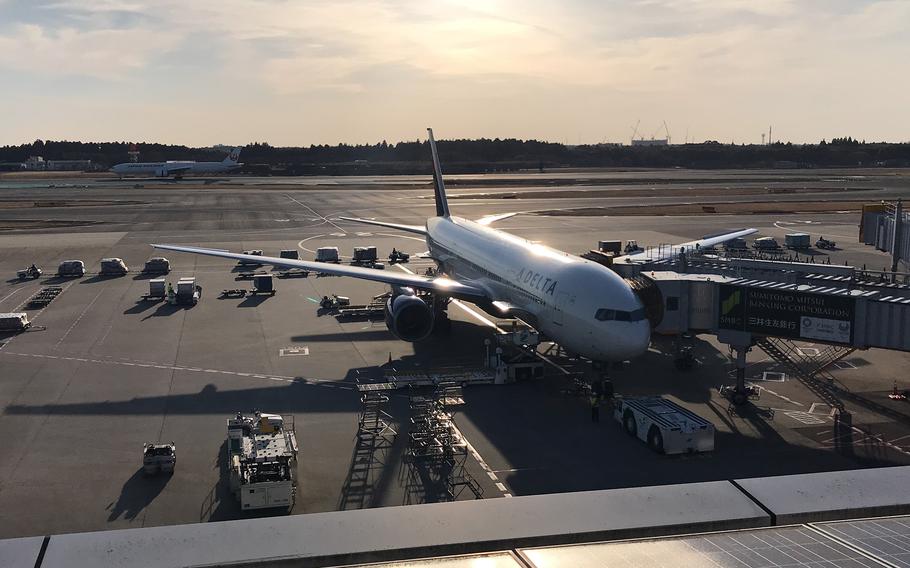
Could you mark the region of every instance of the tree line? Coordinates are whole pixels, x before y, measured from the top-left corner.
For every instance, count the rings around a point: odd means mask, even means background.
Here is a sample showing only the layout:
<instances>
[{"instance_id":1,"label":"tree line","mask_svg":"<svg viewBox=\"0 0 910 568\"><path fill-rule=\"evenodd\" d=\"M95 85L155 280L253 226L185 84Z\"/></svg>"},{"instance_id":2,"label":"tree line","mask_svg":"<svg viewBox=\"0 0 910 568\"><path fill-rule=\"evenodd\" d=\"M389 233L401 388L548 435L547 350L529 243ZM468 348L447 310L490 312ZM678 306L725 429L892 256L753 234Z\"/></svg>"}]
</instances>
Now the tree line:
<instances>
[{"instance_id":1,"label":"tree line","mask_svg":"<svg viewBox=\"0 0 910 568\"><path fill-rule=\"evenodd\" d=\"M438 146L447 172L456 173L542 169L561 167L754 168L793 167L910 167L910 143L868 143L844 136L815 144L776 143L768 145L723 144L713 141L703 143L662 146L624 146L601 144L571 146L553 142L511 139L464 139L439 141ZM426 141L417 140L394 143L319 145L303 147L276 147L264 142L251 143L244 147L241 157L246 172L263 175L420 173L427 173L430 152ZM0 147L0 162L23 162L31 156L41 156L48 160L91 160L102 168L128 161L131 142L36 141L32 143ZM200 148L152 143L137 143L140 162L173 160L220 161L227 155L228 149Z\"/></svg>"}]
</instances>

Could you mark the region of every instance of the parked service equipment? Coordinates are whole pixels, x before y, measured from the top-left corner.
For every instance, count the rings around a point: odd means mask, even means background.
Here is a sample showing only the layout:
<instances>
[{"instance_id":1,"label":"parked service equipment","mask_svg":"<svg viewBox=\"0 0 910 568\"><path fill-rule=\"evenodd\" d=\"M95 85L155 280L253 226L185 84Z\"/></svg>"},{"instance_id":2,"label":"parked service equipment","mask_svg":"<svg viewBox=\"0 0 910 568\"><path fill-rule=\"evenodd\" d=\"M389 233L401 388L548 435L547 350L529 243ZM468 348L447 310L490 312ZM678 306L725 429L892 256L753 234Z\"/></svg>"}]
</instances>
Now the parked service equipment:
<instances>
[{"instance_id":1,"label":"parked service equipment","mask_svg":"<svg viewBox=\"0 0 910 568\"><path fill-rule=\"evenodd\" d=\"M35 279L39 278L42 274L42 270L34 264L26 268L17 271L17 276L20 280L31 279Z\"/></svg>"},{"instance_id":2,"label":"parked service equipment","mask_svg":"<svg viewBox=\"0 0 910 568\"><path fill-rule=\"evenodd\" d=\"M826 249L833 250L836 246L836 242L826 239L823 237L819 237L815 244L816 247L822 249Z\"/></svg>"},{"instance_id":3,"label":"parked service equipment","mask_svg":"<svg viewBox=\"0 0 910 568\"><path fill-rule=\"evenodd\" d=\"M196 279L193 277L185 277L178 280L174 303L180 305L194 305L198 303L199 297L198 289L196 285Z\"/></svg>"},{"instance_id":4,"label":"parked service equipment","mask_svg":"<svg viewBox=\"0 0 910 568\"><path fill-rule=\"evenodd\" d=\"M376 262L378 258L378 250L376 246L367 246L365 247L354 247L353 251L352 264L370 264Z\"/></svg>"},{"instance_id":5,"label":"parked service equipment","mask_svg":"<svg viewBox=\"0 0 910 568\"><path fill-rule=\"evenodd\" d=\"M339 252L338 247L321 247L317 249L315 261L319 262L338 263L340 262Z\"/></svg>"},{"instance_id":6,"label":"parked service equipment","mask_svg":"<svg viewBox=\"0 0 910 568\"><path fill-rule=\"evenodd\" d=\"M164 278L149 279L149 291L146 295L142 296L142 300L162 300L166 298L167 293L166 289L167 285Z\"/></svg>"},{"instance_id":7,"label":"parked service equipment","mask_svg":"<svg viewBox=\"0 0 910 568\"><path fill-rule=\"evenodd\" d=\"M239 413L233 418L227 420L227 453L230 489L240 503L242 510L280 507L290 509L294 504L297 482L297 462L298 448L293 417L257 412L252 416Z\"/></svg>"},{"instance_id":8,"label":"parked service equipment","mask_svg":"<svg viewBox=\"0 0 910 568\"><path fill-rule=\"evenodd\" d=\"M628 434L646 442L651 449L659 453L676 454L713 451L715 427L712 423L675 403L660 397L643 397L639 398L616 398L614 404L614 417Z\"/></svg>"},{"instance_id":9,"label":"parked service equipment","mask_svg":"<svg viewBox=\"0 0 910 568\"><path fill-rule=\"evenodd\" d=\"M280 258L288 259L292 259L296 260L299 259L299 251L296 249L291 249L287 250L281 250L279 254Z\"/></svg>"},{"instance_id":10,"label":"parked service equipment","mask_svg":"<svg viewBox=\"0 0 910 568\"><path fill-rule=\"evenodd\" d=\"M48 286L43 288L29 299L28 304L28 308L44 308L56 298L62 292L62 288L58 286Z\"/></svg>"},{"instance_id":11,"label":"parked service equipment","mask_svg":"<svg viewBox=\"0 0 910 568\"><path fill-rule=\"evenodd\" d=\"M57 277L65 278L70 277L82 277L85 273L85 263L81 260L64 260L58 265L57 274L56 272Z\"/></svg>"},{"instance_id":12,"label":"parked service equipment","mask_svg":"<svg viewBox=\"0 0 910 568\"><path fill-rule=\"evenodd\" d=\"M0 313L0 331L13 331L15 332L24 331L29 328L31 324L28 319L28 315L23 312L16 312L14 313Z\"/></svg>"},{"instance_id":13,"label":"parked service equipment","mask_svg":"<svg viewBox=\"0 0 910 568\"><path fill-rule=\"evenodd\" d=\"M169 259L162 257L153 257L146 261L144 268L142 272L148 274L168 274L170 270Z\"/></svg>"},{"instance_id":14,"label":"parked service equipment","mask_svg":"<svg viewBox=\"0 0 910 568\"><path fill-rule=\"evenodd\" d=\"M234 297L241 298L245 297L248 291L244 289L225 289L221 291L221 296L225 298L230 298Z\"/></svg>"},{"instance_id":15,"label":"parked service equipment","mask_svg":"<svg viewBox=\"0 0 910 568\"><path fill-rule=\"evenodd\" d=\"M273 281L272 277L269 273L268 275L257 275L253 277L253 287L249 293L253 295L258 294L267 294L271 296L275 295L276 291L273 285Z\"/></svg>"},{"instance_id":16,"label":"parked service equipment","mask_svg":"<svg viewBox=\"0 0 910 568\"><path fill-rule=\"evenodd\" d=\"M811 236L807 233L790 233L785 235L785 247L791 249L799 250L808 249L811 245Z\"/></svg>"},{"instance_id":17,"label":"parked service equipment","mask_svg":"<svg viewBox=\"0 0 910 568\"><path fill-rule=\"evenodd\" d=\"M400 251L395 248L394 247L389 256L389 264L404 263L409 263L410 254Z\"/></svg>"},{"instance_id":18,"label":"parked service equipment","mask_svg":"<svg viewBox=\"0 0 910 568\"><path fill-rule=\"evenodd\" d=\"M143 444L143 470L146 475L154 475L160 473L168 473L173 474L176 463L176 447L174 442L166 444L157 444L150 442Z\"/></svg>"},{"instance_id":19,"label":"parked service equipment","mask_svg":"<svg viewBox=\"0 0 910 568\"><path fill-rule=\"evenodd\" d=\"M262 264L254 260L245 259L238 261L238 266L259 266ZM258 256L262 256L264 251L256 249L258 250L253 250L243 251L243 254L247 255Z\"/></svg>"},{"instance_id":20,"label":"parked service equipment","mask_svg":"<svg viewBox=\"0 0 910 568\"><path fill-rule=\"evenodd\" d=\"M113 258L105 258L101 260L101 265L100 276L125 276L130 270L121 258L111 257Z\"/></svg>"},{"instance_id":21,"label":"parked service equipment","mask_svg":"<svg viewBox=\"0 0 910 568\"><path fill-rule=\"evenodd\" d=\"M626 245L624 249L625 254L629 254L637 252L643 250L638 244L636 240L629 240Z\"/></svg>"},{"instance_id":22,"label":"parked service equipment","mask_svg":"<svg viewBox=\"0 0 910 568\"><path fill-rule=\"evenodd\" d=\"M340 309L338 308L350 306L350 299L351 298L334 294L330 297L325 295L320 302L320 307L327 310Z\"/></svg>"},{"instance_id":23,"label":"parked service equipment","mask_svg":"<svg viewBox=\"0 0 910 568\"><path fill-rule=\"evenodd\" d=\"M289 269L285 269L273 272L273 274L279 278L307 278L309 275L309 271L302 269L294 268Z\"/></svg>"},{"instance_id":24,"label":"parked service equipment","mask_svg":"<svg viewBox=\"0 0 910 568\"><path fill-rule=\"evenodd\" d=\"M611 253L617 256L622 252L622 240L599 240L598 243L598 251L602 253Z\"/></svg>"},{"instance_id":25,"label":"parked service equipment","mask_svg":"<svg viewBox=\"0 0 910 568\"><path fill-rule=\"evenodd\" d=\"M756 250L776 250L780 248L779 243L772 237L761 237L755 239L753 246Z\"/></svg>"},{"instance_id":26,"label":"parked service equipment","mask_svg":"<svg viewBox=\"0 0 910 568\"><path fill-rule=\"evenodd\" d=\"M748 250L747 240L743 237L738 237L728 241L723 245L726 250Z\"/></svg>"}]
</instances>

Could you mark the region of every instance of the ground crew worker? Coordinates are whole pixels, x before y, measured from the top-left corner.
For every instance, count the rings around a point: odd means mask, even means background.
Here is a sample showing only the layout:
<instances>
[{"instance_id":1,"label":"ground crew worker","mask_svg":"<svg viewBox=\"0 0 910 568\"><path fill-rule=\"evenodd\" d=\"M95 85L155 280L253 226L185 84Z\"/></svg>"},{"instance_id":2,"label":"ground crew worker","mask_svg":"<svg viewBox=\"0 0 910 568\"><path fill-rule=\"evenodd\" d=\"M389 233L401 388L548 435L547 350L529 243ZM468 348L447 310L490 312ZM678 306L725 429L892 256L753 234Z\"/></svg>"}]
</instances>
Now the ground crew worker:
<instances>
[{"instance_id":1,"label":"ground crew worker","mask_svg":"<svg viewBox=\"0 0 910 568\"><path fill-rule=\"evenodd\" d=\"M599 422L599 405L600 401L598 396L594 394L590 395L591 413L591 418L592 422L597 423Z\"/></svg>"},{"instance_id":2,"label":"ground crew worker","mask_svg":"<svg viewBox=\"0 0 910 568\"><path fill-rule=\"evenodd\" d=\"M173 287L173 285L169 282L167 286L167 301L170 303L174 303L175 293Z\"/></svg>"}]
</instances>

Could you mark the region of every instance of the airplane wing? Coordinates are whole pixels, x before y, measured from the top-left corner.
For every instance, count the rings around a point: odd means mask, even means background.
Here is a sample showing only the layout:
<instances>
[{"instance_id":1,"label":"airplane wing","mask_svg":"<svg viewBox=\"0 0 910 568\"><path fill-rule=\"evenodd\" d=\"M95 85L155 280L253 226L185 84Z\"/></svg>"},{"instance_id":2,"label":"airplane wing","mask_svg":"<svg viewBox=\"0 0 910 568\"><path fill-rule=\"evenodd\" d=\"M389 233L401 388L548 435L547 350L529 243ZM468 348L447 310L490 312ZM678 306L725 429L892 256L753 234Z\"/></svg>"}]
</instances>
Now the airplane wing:
<instances>
[{"instance_id":1,"label":"airplane wing","mask_svg":"<svg viewBox=\"0 0 910 568\"><path fill-rule=\"evenodd\" d=\"M175 174L184 173L187 171L192 169L192 166L188 165L184 166L167 166L167 174Z\"/></svg>"},{"instance_id":2,"label":"airplane wing","mask_svg":"<svg viewBox=\"0 0 910 568\"><path fill-rule=\"evenodd\" d=\"M666 258L670 258L682 252L690 252L696 249L708 247L723 243L732 239L749 235L756 233L758 229L750 228L728 232L706 235L700 239L666 247L661 247L621 256L616 260L658 260Z\"/></svg>"},{"instance_id":3,"label":"airplane wing","mask_svg":"<svg viewBox=\"0 0 910 568\"><path fill-rule=\"evenodd\" d=\"M489 215L476 220L477 223L481 225L489 225L496 222L504 219L509 218L518 214L518 212L511 212L508 213Z\"/></svg>"},{"instance_id":4,"label":"airplane wing","mask_svg":"<svg viewBox=\"0 0 910 568\"><path fill-rule=\"evenodd\" d=\"M384 227L422 235L426 235L427 231L424 227L418 226L400 224L374 220L372 219L353 218L345 217L339 217L339 219L366 224Z\"/></svg>"},{"instance_id":5,"label":"airplane wing","mask_svg":"<svg viewBox=\"0 0 910 568\"><path fill-rule=\"evenodd\" d=\"M179 252L184 252L252 262L288 268L296 268L326 274L351 277L384 283L390 285L420 289L472 302L487 302L491 299L487 289L469 282L460 282L444 277L426 277L414 274L327 263L236 253L221 249L212 249L197 247L160 244L152 244L154 248Z\"/></svg>"}]
</instances>

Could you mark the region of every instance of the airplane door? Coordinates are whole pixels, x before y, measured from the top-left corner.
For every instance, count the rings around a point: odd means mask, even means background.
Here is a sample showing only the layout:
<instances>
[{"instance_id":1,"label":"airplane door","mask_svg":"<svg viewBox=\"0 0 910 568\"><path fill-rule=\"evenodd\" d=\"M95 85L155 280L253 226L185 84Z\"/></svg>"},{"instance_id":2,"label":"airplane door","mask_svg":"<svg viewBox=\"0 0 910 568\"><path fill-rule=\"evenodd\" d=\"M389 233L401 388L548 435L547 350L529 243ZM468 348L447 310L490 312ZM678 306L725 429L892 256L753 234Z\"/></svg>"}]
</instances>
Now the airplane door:
<instances>
[{"instance_id":1,"label":"airplane door","mask_svg":"<svg viewBox=\"0 0 910 568\"><path fill-rule=\"evenodd\" d=\"M561 326L564 324L564 310L568 304L569 294L565 292L557 292L556 306L554 312L554 316L553 320L554 324Z\"/></svg>"}]
</instances>

